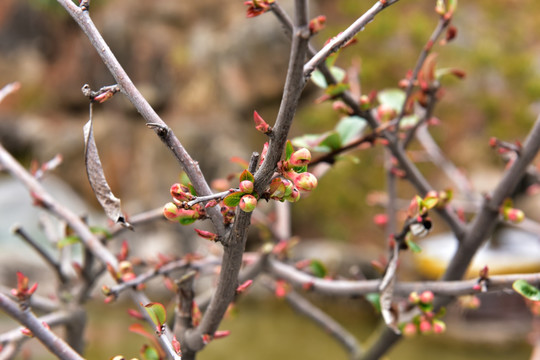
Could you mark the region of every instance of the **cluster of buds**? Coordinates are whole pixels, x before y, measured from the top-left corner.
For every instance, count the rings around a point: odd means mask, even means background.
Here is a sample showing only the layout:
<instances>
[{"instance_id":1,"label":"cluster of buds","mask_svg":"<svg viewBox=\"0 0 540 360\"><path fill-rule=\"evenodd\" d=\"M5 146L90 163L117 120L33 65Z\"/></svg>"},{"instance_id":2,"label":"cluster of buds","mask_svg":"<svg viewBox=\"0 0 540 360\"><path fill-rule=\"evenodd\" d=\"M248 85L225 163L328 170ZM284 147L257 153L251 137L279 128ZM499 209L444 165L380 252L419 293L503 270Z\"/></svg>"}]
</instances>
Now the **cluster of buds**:
<instances>
[{"instance_id":1,"label":"cluster of buds","mask_svg":"<svg viewBox=\"0 0 540 360\"><path fill-rule=\"evenodd\" d=\"M311 160L311 154L309 150L304 148L294 151L291 144L287 143L288 155L286 160L282 161L278 164L279 170L283 177L274 179L270 186L270 194L271 198L281 201L286 200L292 202L298 201L300 197L300 191L309 192L316 188L318 183L317 178L311 173L306 171L308 165Z\"/></svg>"},{"instance_id":2,"label":"cluster of buds","mask_svg":"<svg viewBox=\"0 0 540 360\"><path fill-rule=\"evenodd\" d=\"M433 313L433 306L434 294L430 291L425 291L420 294L413 292L409 295L409 303L421 310L421 314L417 315L409 322L401 325L401 330L405 336L412 336L418 334L426 334L433 333L438 334L443 333L446 329L446 324L440 319L444 314L444 310L436 314Z\"/></svg>"},{"instance_id":3,"label":"cluster of buds","mask_svg":"<svg viewBox=\"0 0 540 360\"><path fill-rule=\"evenodd\" d=\"M184 225L191 224L196 220L205 216L205 210L200 204L196 204L190 207L187 206L187 202L195 198L190 187L179 183L176 183L171 186L170 191L173 198L173 201L166 204L163 209L163 214L169 221L178 222Z\"/></svg>"},{"instance_id":4,"label":"cluster of buds","mask_svg":"<svg viewBox=\"0 0 540 360\"><path fill-rule=\"evenodd\" d=\"M505 221L508 221L512 223L516 223L516 224L521 222L525 219L525 215L523 211L519 209L513 207L513 203L511 199L507 199L503 204L500 209L500 213L503 217Z\"/></svg>"}]
</instances>

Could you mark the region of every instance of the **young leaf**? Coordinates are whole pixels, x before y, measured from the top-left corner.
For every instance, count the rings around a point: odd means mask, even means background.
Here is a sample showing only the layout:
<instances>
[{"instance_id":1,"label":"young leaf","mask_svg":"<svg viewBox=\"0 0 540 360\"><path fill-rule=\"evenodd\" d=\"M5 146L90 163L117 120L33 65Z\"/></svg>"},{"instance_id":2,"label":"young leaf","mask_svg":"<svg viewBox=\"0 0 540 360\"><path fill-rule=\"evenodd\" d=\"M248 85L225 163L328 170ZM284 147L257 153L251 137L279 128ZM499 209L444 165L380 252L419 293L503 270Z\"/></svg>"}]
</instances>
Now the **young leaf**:
<instances>
[{"instance_id":1,"label":"young leaf","mask_svg":"<svg viewBox=\"0 0 540 360\"><path fill-rule=\"evenodd\" d=\"M349 116L341 119L335 128L336 132L340 135L341 139L341 144L346 145L357 138L363 131L367 127L367 122L362 118L358 116Z\"/></svg>"},{"instance_id":2,"label":"young leaf","mask_svg":"<svg viewBox=\"0 0 540 360\"><path fill-rule=\"evenodd\" d=\"M406 240L406 242L410 250L414 253L418 253L422 251L421 247L412 240L412 238L408 237Z\"/></svg>"},{"instance_id":3,"label":"young leaf","mask_svg":"<svg viewBox=\"0 0 540 360\"><path fill-rule=\"evenodd\" d=\"M286 147L286 153L285 160L289 160L291 156L294 152L294 148L290 140L287 140Z\"/></svg>"},{"instance_id":4,"label":"young leaf","mask_svg":"<svg viewBox=\"0 0 540 360\"><path fill-rule=\"evenodd\" d=\"M154 302L152 302L144 306L145 308L154 323L159 330L166 321L166 310L164 306L160 303Z\"/></svg>"},{"instance_id":5,"label":"young leaf","mask_svg":"<svg viewBox=\"0 0 540 360\"><path fill-rule=\"evenodd\" d=\"M226 206L233 207L238 206L238 205L240 202L240 200L244 194L243 192L235 192L226 196L223 201Z\"/></svg>"},{"instance_id":6,"label":"young leaf","mask_svg":"<svg viewBox=\"0 0 540 360\"><path fill-rule=\"evenodd\" d=\"M98 200L109 218L115 222L127 227L132 227L125 219L121 210L120 204L120 200L114 196L106 180L93 135L92 120L92 116L84 127L85 151L85 161L88 179L91 186Z\"/></svg>"},{"instance_id":7,"label":"young leaf","mask_svg":"<svg viewBox=\"0 0 540 360\"><path fill-rule=\"evenodd\" d=\"M327 83L325 78L323 74L318 70L317 69L311 73L311 81L317 86L323 89L324 89L327 87Z\"/></svg>"},{"instance_id":8,"label":"young leaf","mask_svg":"<svg viewBox=\"0 0 540 360\"><path fill-rule=\"evenodd\" d=\"M377 98L380 104L383 104L388 106L394 110L399 113L405 101L405 94L403 90L399 89L388 89L380 91L377 95Z\"/></svg>"},{"instance_id":9,"label":"young leaf","mask_svg":"<svg viewBox=\"0 0 540 360\"><path fill-rule=\"evenodd\" d=\"M380 296L378 293L370 293L366 295L365 298L375 309L377 313L381 313Z\"/></svg>"},{"instance_id":10,"label":"young leaf","mask_svg":"<svg viewBox=\"0 0 540 360\"><path fill-rule=\"evenodd\" d=\"M143 359L146 360L160 360L161 358L158 351L153 347L145 344L141 350L141 354Z\"/></svg>"},{"instance_id":11,"label":"young leaf","mask_svg":"<svg viewBox=\"0 0 540 360\"><path fill-rule=\"evenodd\" d=\"M526 281L522 279L514 281L514 282L512 286L515 291L526 298L532 301L540 301L540 290L536 287L532 285L531 285Z\"/></svg>"},{"instance_id":12,"label":"young leaf","mask_svg":"<svg viewBox=\"0 0 540 360\"><path fill-rule=\"evenodd\" d=\"M79 237L75 235L70 235L72 236L67 236L58 241L57 246L60 249L64 248L66 246L72 245L80 242L80 238Z\"/></svg>"},{"instance_id":13,"label":"young leaf","mask_svg":"<svg viewBox=\"0 0 540 360\"><path fill-rule=\"evenodd\" d=\"M246 168L241 174L239 180L240 182L246 180L253 182L254 182L254 177Z\"/></svg>"},{"instance_id":14,"label":"young leaf","mask_svg":"<svg viewBox=\"0 0 540 360\"><path fill-rule=\"evenodd\" d=\"M319 145L319 146L328 148L331 150L335 150L339 149L342 145L342 141L340 135L336 132L330 132L324 139Z\"/></svg>"},{"instance_id":15,"label":"young leaf","mask_svg":"<svg viewBox=\"0 0 540 360\"><path fill-rule=\"evenodd\" d=\"M327 275L327 270L325 266L321 261L317 260L311 260L309 267L314 275L315 276L319 278L323 278Z\"/></svg>"}]
</instances>

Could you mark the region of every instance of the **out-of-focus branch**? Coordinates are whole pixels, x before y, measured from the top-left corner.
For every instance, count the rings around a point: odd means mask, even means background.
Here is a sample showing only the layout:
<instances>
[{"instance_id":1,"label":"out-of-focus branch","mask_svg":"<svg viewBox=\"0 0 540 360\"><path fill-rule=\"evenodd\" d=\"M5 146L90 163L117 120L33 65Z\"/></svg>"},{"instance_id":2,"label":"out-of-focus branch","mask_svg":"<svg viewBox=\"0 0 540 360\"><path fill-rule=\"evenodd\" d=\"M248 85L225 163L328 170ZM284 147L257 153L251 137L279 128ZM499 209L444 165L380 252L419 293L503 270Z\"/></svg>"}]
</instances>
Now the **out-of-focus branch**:
<instances>
[{"instance_id":1,"label":"out-of-focus branch","mask_svg":"<svg viewBox=\"0 0 540 360\"><path fill-rule=\"evenodd\" d=\"M295 311L311 320L329 334L343 346L348 353L351 360L359 359L363 351L354 336L330 316L314 305L305 298L295 291L291 290L285 295L285 299ZM275 285L269 281L264 281L263 284L272 291L275 291Z\"/></svg>"},{"instance_id":2,"label":"out-of-focus branch","mask_svg":"<svg viewBox=\"0 0 540 360\"><path fill-rule=\"evenodd\" d=\"M17 225L13 227L12 231L17 235L29 245L44 259L47 264L51 266L57 275L61 283L66 283L67 279L61 268L59 262L55 259L43 248L41 244L37 243L21 226Z\"/></svg>"},{"instance_id":3,"label":"out-of-focus branch","mask_svg":"<svg viewBox=\"0 0 540 360\"><path fill-rule=\"evenodd\" d=\"M65 360L83 360L83 358L72 348L60 338L53 333L50 329L43 325L43 320L38 319L29 309L23 310L18 306L18 304L5 295L0 292L0 308L10 316L16 320L32 332L32 333L49 351L60 359Z\"/></svg>"},{"instance_id":4,"label":"out-of-focus branch","mask_svg":"<svg viewBox=\"0 0 540 360\"><path fill-rule=\"evenodd\" d=\"M67 11L78 24L85 33L101 58L103 62L107 67L124 93L143 117L150 128L154 129L156 133L173 153L183 168L192 183L198 194L202 196L211 195L212 192L197 162L188 153L173 132L159 116L138 90L116 58L91 19L88 11L77 6L70 0L57 0ZM218 208L213 207L207 209L209 215L213 223L219 234L223 236L225 233L222 216Z\"/></svg>"},{"instance_id":5,"label":"out-of-focus branch","mask_svg":"<svg viewBox=\"0 0 540 360\"><path fill-rule=\"evenodd\" d=\"M378 1L349 27L331 40L318 52L304 65L304 75L307 79L311 74L327 57L341 48L359 32L363 30L367 24L371 22L377 14L387 7L397 2L399 0L388 0L386 1Z\"/></svg>"},{"instance_id":6,"label":"out-of-focus branch","mask_svg":"<svg viewBox=\"0 0 540 360\"><path fill-rule=\"evenodd\" d=\"M187 330L193 328L193 307L194 295L193 284L196 273L195 271L190 271L184 275L176 282L177 288L175 311L175 320L173 333L178 335L181 344L185 342L183 338ZM188 348L181 353L184 360L191 360L195 358L196 352L192 351Z\"/></svg>"},{"instance_id":7,"label":"out-of-focus branch","mask_svg":"<svg viewBox=\"0 0 540 360\"><path fill-rule=\"evenodd\" d=\"M33 177L6 151L4 147L0 144L0 164L10 172L12 176L17 179L28 188L35 202L59 218L67 222L69 225L79 236L82 242L104 265L108 264L114 268L117 268L117 259L111 253L90 230L86 224L75 214L68 209L59 204L43 187L37 180Z\"/></svg>"}]
</instances>

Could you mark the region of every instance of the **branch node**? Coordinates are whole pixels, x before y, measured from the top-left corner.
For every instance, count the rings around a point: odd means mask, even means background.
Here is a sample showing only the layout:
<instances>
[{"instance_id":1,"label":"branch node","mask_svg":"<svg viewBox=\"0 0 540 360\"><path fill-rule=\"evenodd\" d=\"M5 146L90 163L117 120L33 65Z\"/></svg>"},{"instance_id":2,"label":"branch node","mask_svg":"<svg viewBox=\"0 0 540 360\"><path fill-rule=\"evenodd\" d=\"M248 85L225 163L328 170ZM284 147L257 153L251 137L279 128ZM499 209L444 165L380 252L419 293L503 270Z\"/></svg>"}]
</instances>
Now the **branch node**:
<instances>
[{"instance_id":1,"label":"branch node","mask_svg":"<svg viewBox=\"0 0 540 360\"><path fill-rule=\"evenodd\" d=\"M162 124L156 123L147 123L146 126L151 129L155 131L160 138L164 138L165 137L169 134L170 130L171 129L167 126Z\"/></svg>"},{"instance_id":2,"label":"branch node","mask_svg":"<svg viewBox=\"0 0 540 360\"><path fill-rule=\"evenodd\" d=\"M80 4L79 6L82 11L84 11L88 12L90 8L90 0L81 0Z\"/></svg>"}]
</instances>

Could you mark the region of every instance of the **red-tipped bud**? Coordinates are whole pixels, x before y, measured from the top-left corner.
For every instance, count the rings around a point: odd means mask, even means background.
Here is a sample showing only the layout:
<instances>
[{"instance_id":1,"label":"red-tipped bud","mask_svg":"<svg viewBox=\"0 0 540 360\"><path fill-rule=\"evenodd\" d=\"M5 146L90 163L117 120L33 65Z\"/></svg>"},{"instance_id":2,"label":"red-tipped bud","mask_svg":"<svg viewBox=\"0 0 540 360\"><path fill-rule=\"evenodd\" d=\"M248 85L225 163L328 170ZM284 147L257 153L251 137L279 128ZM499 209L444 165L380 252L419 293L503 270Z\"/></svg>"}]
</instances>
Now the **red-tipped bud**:
<instances>
[{"instance_id":1,"label":"red-tipped bud","mask_svg":"<svg viewBox=\"0 0 540 360\"><path fill-rule=\"evenodd\" d=\"M446 331L446 325L443 321L436 319L434 320L433 321L433 332L436 334L440 334Z\"/></svg>"},{"instance_id":2,"label":"red-tipped bud","mask_svg":"<svg viewBox=\"0 0 540 360\"><path fill-rule=\"evenodd\" d=\"M214 331L213 339L217 339L224 338L230 335L230 330L219 330L215 332Z\"/></svg>"},{"instance_id":3,"label":"red-tipped bud","mask_svg":"<svg viewBox=\"0 0 540 360\"><path fill-rule=\"evenodd\" d=\"M309 24L310 33L313 35L322 30L325 26L326 21L326 17L322 15L320 15L310 21Z\"/></svg>"},{"instance_id":4,"label":"red-tipped bud","mask_svg":"<svg viewBox=\"0 0 540 360\"><path fill-rule=\"evenodd\" d=\"M388 223L388 218L387 214L377 214L373 217L373 221L377 226L385 228Z\"/></svg>"},{"instance_id":5,"label":"red-tipped bud","mask_svg":"<svg viewBox=\"0 0 540 360\"><path fill-rule=\"evenodd\" d=\"M180 210L177 205L171 202L170 202L166 204L165 205L163 209L163 214L168 220L173 221L178 221L180 217Z\"/></svg>"},{"instance_id":6,"label":"red-tipped bud","mask_svg":"<svg viewBox=\"0 0 540 360\"><path fill-rule=\"evenodd\" d=\"M402 328L403 335L408 337L413 336L417 334L417 326L413 323L408 323Z\"/></svg>"},{"instance_id":7,"label":"red-tipped bud","mask_svg":"<svg viewBox=\"0 0 540 360\"><path fill-rule=\"evenodd\" d=\"M309 150L305 148L302 148L294 152L289 160L290 165L295 166L303 166L308 165L311 159L311 154Z\"/></svg>"},{"instance_id":8,"label":"red-tipped bud","mask_svg":"<svg viewBox=\"0 0 540 360\"><path fill-rule=\"evenodd\" d=\"M434 296L433 292L429 291L424 291L419 297L421 302L424 304L429 304L433 302Z\"/></svg>"},{"instance_id":9,"label":"red-tipped bud","mask_svg":"<svg viewBox=\"0 0 540 360\"><path fill-rule=\"evenodd\" d=\"M250 279L250 280L245 281L245 282L237 287L236 292L237 293L241 293L245 292L252 284L253 282L254 281Z\"/></svg>"},{"instance_id":10,"label":"red-tipped bud","mask_svg":"<svg viewBox=\"0 0 540 360\"><path fill-rule=\"evenodd\" d=\"M217 234L208 231L197 229L195 229L195 230L199 236L205 239L212 241L216 241L217 237Z\"/></svg>"},{"instance_id":11,"label":"red-tipped bud","mask_svg":"<svg viewBox=\"0 0 540 360\"><path fill-rule=\"evenodd\" d=\"M176 336L173 336L171 343L176 353L179 354L181 353L181 346L179 341L177 340Z\"/></svg>"},{"instance_id":12,"label":"red-tipped bud","mask_svg":"<svg viewBox=\"0 0 540 360\"><path fill-rule=\"evenodd\" d=\"M311 173L307 172L303 172L305 173L298 174L293 181L295 185L300 191L304 191L308 192L316 188L318 184L317 178Z\"/></svg>"},{"instance_id":13,"label":"red-tipped bud","mask_svg":"<svg viewBox=\"0 0 540 360\"><path fill-rule=\"evenodd\" d=\"M240 182L239 187L240 191L244 193L248 193L248 194L253 192L254 186L253 182L249 180L244 180Z\"/></svg>"},{"instance_id":14,"label":"red-tipped bud","mask_svg":"<svg viewBox=\"0 0 540 360\"><path fill-rule=\"evenodd\" d=\"M255 208L257 204L257 200L254 196L250 195L244 195L240 200L240 201L239 205L241 210L248 213L253 211Z\"/></svg>"},{"instance_id":15,"label":"red-tipped bud","mask_svg":"<svg viewBox=\"0 0 540 360\"><path fill-rule=\"evenodd\" d=\"M377 113L376 111L377 119L381 122L385 122L389 121L395 117L396 115L396 111L388 105L382 104L377 107Z\"/></svg>"},{"instance_id":16,"label":"red-tipped bud","mask_svg":"<svg viewBox=\"0 0 540 360\"><path fill-rule=\"evenodd\" d=\"M26 336L28 337L32 337L34 336L32 332L32 331L27 328L23 328L22 330L21 328L21 333Z\"/></svg>"},{"instance_id":17,"label":"red-tipped bud","mask_svg":"<svg viewBox=\"0 0 540 360\"><path fill-rule=\"evenodd\" d=\"M257 130L261 132L266 134L267 133L270 131L270 127L269 126L266 122L255 110L253 116L256 127Z\"/></svg>"}]
</instances>

